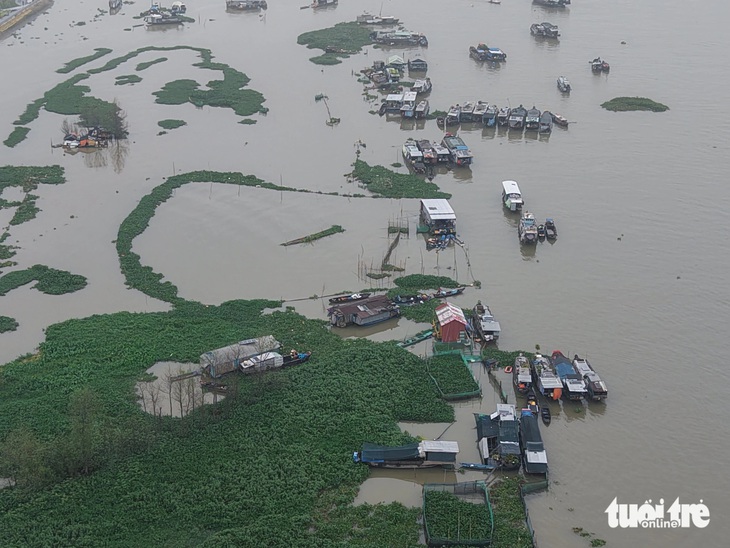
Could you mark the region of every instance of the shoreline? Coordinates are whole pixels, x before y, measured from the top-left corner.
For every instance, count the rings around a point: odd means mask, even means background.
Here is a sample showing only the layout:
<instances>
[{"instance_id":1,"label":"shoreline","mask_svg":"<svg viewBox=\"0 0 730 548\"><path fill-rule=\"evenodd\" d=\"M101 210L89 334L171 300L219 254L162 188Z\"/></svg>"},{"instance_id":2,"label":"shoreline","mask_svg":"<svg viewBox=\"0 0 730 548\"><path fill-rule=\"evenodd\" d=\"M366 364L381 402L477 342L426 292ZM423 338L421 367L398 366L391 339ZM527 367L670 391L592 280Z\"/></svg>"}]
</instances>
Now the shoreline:
<instances>
[{"instance_id":1,"label":"shoreline","mask_svg":"<svg viewBox=\"0 0 730 548\"><path fill-rule=\"evenodd\" d=\"M4 34L22 23L26 22L29 17L40 12L52 4L52 0L34 0L33 2L19 9L9 16L0 20L0 35Z\"/></svg>"}]
</instances>

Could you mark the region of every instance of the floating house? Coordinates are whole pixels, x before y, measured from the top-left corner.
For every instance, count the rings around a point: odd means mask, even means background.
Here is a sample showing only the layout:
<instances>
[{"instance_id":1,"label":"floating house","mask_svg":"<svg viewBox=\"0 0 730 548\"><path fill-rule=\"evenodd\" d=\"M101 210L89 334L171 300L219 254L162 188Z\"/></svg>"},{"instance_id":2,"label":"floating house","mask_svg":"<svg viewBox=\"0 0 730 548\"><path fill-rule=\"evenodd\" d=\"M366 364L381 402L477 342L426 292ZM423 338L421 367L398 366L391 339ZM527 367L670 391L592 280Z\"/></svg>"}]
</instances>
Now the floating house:
<instances>
[{"instance_id":1,"label":"floating house","mask_svg":"<svg viewBox=\"0 0 730 548\"><path fill-rule=\"evenodd\" d=\"M435 330L438 338L443 342L448 343L463 342L468 339L468 322L461 308L449 302L446 302L435 309L436 317L436 321Z\"/></svg>"},{"instance_id":2,"label":"floating house","mask_svg":"<svg viewBox=\"0 0 730 548\"><path fill-rule=\"evenodd\" d=\"M515 406L511 404L503 404L499 403L495 412L489 415L483 414L475 414L477 428L478 448L481 458L482 464L495 464L505 470L518 470L520 465L519 424L517 420Z\"/></svg>"},{"instance_id":3,"label":"floating house","mask_svg":"<svg viewBox=\"0 0 730 548\"><path fill-rule=\"evenodd\" d=\"M369 326L375 324L400 316L400 309L385 295L377 295L366 299L354 302L342 304L331 307L328 311L328 315L333 326L340 327L345 327L349 325Z\"/></svg>"},{"instance_id":4,"label":"floating house","mask_svg":"<svg viewBox=\"0 0 730 548\"><path fill-rule=\"evenodd\" d=\"M276 352L281 348L281 344L272 335L267 335L262 337L244 340L232 345L206 352L200 356L200 368L203 373L212 378L219 378L226 374L234 371L240 368L245 361L260 355L271 352Z\"/></svg>"},{"instance_id":5,"label":"floating house","mask_svg":"<svg viewBox=\"0 0 730 548\"><path fill-rule=\"evenodd\" d=\"M440 467L453 468L459 451L458 442L452 441L441 441L425 440L418 443L414 443L402 446L383 446L370 443L364 443L361 451L353 453L353 461L357 463L362 462L372 467L393 468L407 468Z\"/></svg>"},{"instance_id":6,"label":"floating house","mask_svg":"<svg viewBox=\"0 0 730 548\"><path fill-rule=\"evenodd\" d=\"M428 226L430 230L441 229L448 229L455 233L456 221L456 216L447 199L421 199L420 220L424 225Z\"/></svg>"}]
</instances>

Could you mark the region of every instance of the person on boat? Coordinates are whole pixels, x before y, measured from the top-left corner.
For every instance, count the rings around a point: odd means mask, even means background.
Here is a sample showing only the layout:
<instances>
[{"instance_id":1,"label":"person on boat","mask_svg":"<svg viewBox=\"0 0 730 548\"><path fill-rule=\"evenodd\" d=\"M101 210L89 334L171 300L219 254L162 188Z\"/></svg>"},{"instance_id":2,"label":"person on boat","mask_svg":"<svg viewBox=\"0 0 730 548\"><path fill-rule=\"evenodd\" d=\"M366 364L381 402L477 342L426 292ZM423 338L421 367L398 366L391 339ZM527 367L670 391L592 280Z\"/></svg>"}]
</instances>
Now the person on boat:
<instances>
[{"instance_id":1,"label":"person on boat","mask_svg":"<svg viewBox=\"0 0 730 548\"><path fill-rule=\"evenodd\" d=\"M290 352L290 357L294 359L298 358L298 352L294 349L293 348Z\"/></svg>"}]
</instances>

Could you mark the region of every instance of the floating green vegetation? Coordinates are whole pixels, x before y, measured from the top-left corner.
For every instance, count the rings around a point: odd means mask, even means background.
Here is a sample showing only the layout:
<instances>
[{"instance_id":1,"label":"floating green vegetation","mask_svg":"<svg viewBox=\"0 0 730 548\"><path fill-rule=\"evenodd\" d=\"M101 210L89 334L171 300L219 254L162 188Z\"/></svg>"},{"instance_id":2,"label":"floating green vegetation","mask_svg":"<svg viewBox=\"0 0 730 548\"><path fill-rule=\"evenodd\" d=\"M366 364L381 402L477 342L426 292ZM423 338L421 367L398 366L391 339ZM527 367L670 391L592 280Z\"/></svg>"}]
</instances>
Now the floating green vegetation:
<instances>
[{"instance_id":1,"label":"floating green vegetation","mask_svg":"<svg viewBox=\"0 0 730 548\"><path fill-rule=\"evenodd\" d=\"M191 101L191 97L194 91L198 88L198 84L195 80L185 79L181 79L166 83L161 90L153 93L157 97L156 102L161 104L174 105L180 105Z\"/></svg>"},{"instance_id":2,"label":"floating green vegetation","mask_svg":"<svg viewBox=\"0 0 730 548\"><path fill-rule=\"evenodd\" d=\"M479 385L475 380L470 369L466 365L459 354L449 354L430 357L427 362L429 373L434 381L439 391L445 399L457 399L470 397L481 394Z\"/></svg>"},{"instance_id":3,"label":"floating green vegetation","mask_svg":"<svg viewBox=\"0 0 730 548\"><path fill-rule=\"evenodd\" d=\"M248 118L241 120L238 122L239 124L248 125L252 125L257 123L257 120Z\"/></svg>"},{"instance_id":4,"label":"floating green vegetation","mask_svg":"<svg viewBox=\"0 0 730 548\"><path fill-rule=\"evenodd\" d=\"M520 479L515 477L503 477L500 481L490 486L489 495L493 510L495 527L494 532L493 545L500 547L523 548L532 548L533 544L531 534L527 527L524 507L520 497Z\"/></svg>"},{"instance_id":5,"label":"floating green vegetation","mask_svg":"<svg viewBox=\"0 0 730 548\"><path fill-rule=\"evenodd\" d=\"M72 274L66 271L58 270L42 265L35 265L30 268L11 272L0 277L0 296L4 296L10 291L34 281L38 282L32 287L45 294L57 295L74 292L84 288L88 284L84 276Z\"/></svg>"},{"instance_id":6,"label":"floating green vegetation","mask_svg":"<svg viewBox=\"0 0 730 548\"><path fill-rule=\"evenodd\" d=\"M362 160L355 160L353 171L351 175L371 192L387 198L450 198L451 194L439 191L438 186L415 175L397 173L382 166L371 166Z\"/></svg>"},{"instance_id":7,"label":"floating green vegetation","mask_svg":"<svg viewBox=\"0 0 730 548\"><path fill-rule=\"evenodd\" d=\"M135 74L125 75L119 76L115 78L115 85L122 85L133 84L138 83L142 81L141 77Z\"/></svg>"},{"instance_id":8,"label":"floating green vegetation","mask_svg":"<svg viewBox=\"0 0 730 548\"><path fill-rule=\"evenodd\" d=\"M426 117L426 119L433 120L431 119L443 118L448 114L447 112L439 110L432 110Z\"/></svg>"},{"instance_id":9,"label":"floating green vegetation","mask_svg":"<svg viewBox=\"0 0 730 548\"><path fill-rule=\"evenodd\" d=\"M140 63L136 66L135 70L138 71L146 70L148 68L156 64L158 64L166 61L169 59L166 57L162 57L149 61Z\"/></svg>"},{"instance_id":10,"label":"floating green vegetation","mask_svg":"<svg viewBox=\"0 0 730 548\"><path fill-rule=\"evenodd\" d=\"M57 165L44 167L24 166L0 166L0 195L8 187L20 187L25 194L24 200L11 202L0 198L0 209L16 207L17 208L10 222L11 225L16 225L34 218L39 209L35 206L36 195L31 194L40 184L61 184L65 181L63 168ZM14 246L3 244L9 235L6 230L0 238L0 260L4 261L11 258L16 254ZM13 263L4 262L2 266L8 266Z\"/></svg>"},{"instance_id":11,"label":"floating green vegetation","mask_svg":"<svg viewBox=\"0 0 730 548\"><path fill-rule=\"evenodd\" d=\"M30 130L30 128L19 126L20 127L15 127L6 140L3 142L6 146L11 148L14 147L25 139Z\"/></svg>"},{"instance_id":12,"label":"floating green vegetation","mask_svg":"<svg viewBox=\"0 0 730 548\"><path fill-rule=\"evenodd\" d=\"M443 303L436 299L433 299L419 304L415 304L410 306L401 307L401 315L405 318L418 323L430 323L434 320L436 307Z\"/></svg>"},{"instance_id":13,"label":"floating green vegetation","mask_svg":"<svg viewBox=\"0 0 730 548\"><path fill-rule=\"evenodd\" d=\"M381 279L392 276L390 275L392 274L385 272L369 272L365 275L369 278L378 280Z\"/></svg>"},{"instance_id":14,"label":"floating green vegetation","mask_svg":"<svg viewBox=\"0 0 730 548\"><path fill-rule=\"evenodd\" d=\"M297 43L311 49L321 49L327 53L310 59L315 64L337 64L341 62L339 57L346 57L360 52L363 47L371 43L369 29L355 22L343 22L337 24L333 27L309 32L299 35Z\"/></svg>"},{"instance_id":15,"label":"floating green vegetation","mask_svg":"<svg viewBox=\"0 0 730 548\"><path fill-rule=\"evenodd\" d=\"M399 431L397 421L452 422L454 410L436 396L422 360L390 344L343 339L329 331L322 321L307 319L291 311L262 314L263 309L278 305L271 301L234 301L210 307L188 303L169 312L138 314L124 312L63 322L49 327L38 354L4 365L0 370L0 450L5 458L2 471L25 488L0 489L0 546L43 545L93 545L100 539L111 546L184 545L192 542L213 546L350 546L354 529L361 546L418 546L418 509L406 509L401 504L352 507L357 487L368 477L368 466L352 464L351 453L365 442L399 445L413 440ZM203 352L260 334L272 334L287 348L313 349L312 362L259 376L232 376L230 394L216 406L197 407L183 419L147 415L137 406L134 385L148 367L159 361L197 362ZM34 451L12 451L19 440ZM51 490L34 488L43 482L54 484Z\"/></svg>"},{"instance_id":16,"label":"floating green vegetation","mask_svg":"<svg viewBox=\"0 0 730 548\"><path fill-rule=\"evenodd\" d=\"M430 490L425 492L424 501L424 520L427 525L430 539L448 540L450 545L458 545L460 540L465 543L481 541L489 541L492 537L492 518L487 504L476 504L459 498L451 492Z\"/></svg>"},{"instance_id":17,"label":"floating green vegetation","mask_svg":"<svg viewBox=\"0 0 730 548\"><path fill-rule=\"evenodd\" d=\"M339 225L332 225L331 227L325 230L299 238L285 242L279 245L288 246L300 244L305 243L310 243L322 238L339 233L343 232L346 230Z\"/></svg>"},{"instance_id":18,"label":"floating green vegetation","mask_svg":"<svg viewBox=\"0 0 730 548\"><path fill-rule=\"evenodd\" d=\"M403 164L399 162L395 162L391 164L391 167L398 168L403 167Z\"/></svg>"},{"instance_id":19,"label":"floating green vegetation","mask_svg":"<svg viewBox=\"0 0 730 548\"><path fill-rule=\"evenodd\" d=\"M164 183L153 189L151 193L142 198L135 208L121 224L116 242L122 272L128 286L137 289L150 296L164 301L178 304L182 302L177 295L177 288L169 281L162 282L163 275L155 272L150 267L141 265L139 256L132 251L132 241L146 229L158 206L168 200L176 189L185 184L197 182L204 182L230 184L263 188L282 191L298 191L297 189L268 183L253 176L230 172L197 171L169 177Z\"/></svg>"},{"instance_id":20,"label":"floating green vegetation","mask_svg":"<svg viewBox=\"0 0 730 548\"><path fill-rule=\"evenodd\" d=\"M63 74L68 73L81 66L88 63L100 58L112 52L112 49L106 48L95 48L95 53L88 56L75 59L67 63L61 68L56 71L58 73L62 73Z\"/></svg>"},{"instance_id":21,"label":"floating green vegetation","mask_svg":"<svg viewBox=\"0 0 730 548\"><path fill-rule=\"evenodd\" d=\"M659 103L647 98L639 97L617 97L601 104L602 108L612 111L634 111L639 110L644 111L663 112L670 109L669 107L663 104Z\"/></svg>"},{"instance_id":22,"label":"floating green vegetation","mask_svg":"<svg viewBox=\"0 0 730 548\"><path fill-rule=\"evenodd\" d=\"M458 282L447 276L440 276L417 274L413 274L400 277L394 280L395 285L402 289L411 290L420 290L446 288L456 288L462 286Z\"/></svg>"},{"instance_id":23,"label":"floating green vegetation","mask_svg":"<svg viewBox=\"0 0 730 548\"><path fill-rule=\"evenodd\" d=\"M6 316L0 316L0 333L3 333L17 330L18 325L17 321L13 318Z\"/></svg>"},{"instance_id":24,"label":"floating green vegetation","mask_svg":"<svg viewBox=\"0 0 730 548\"><path fill-rule=\"evenodd\" d=\"M189 46L175 46L167 47L145 46L109 61L101 67L93 68L84 73L77 74L46 92L43 97L28 104L25 111L13 124L18 125L26 125L37 118L42 107L52 112L67 115L79 115L85 107L89 110L104 108L111 110L110 105L116 105L85 95L91 90L86 86L75 85L92 75L115 69L123 63L145 52L156 51L190 50L198 53L203 60L192 66L206 69L222 71L224 76L223 80L208 81L209 90L197 90L188 98L190 102L198 106L206 105L232 108L239 116L248 116L261 111L264 98L260 93L253 90L241 89L250 82L246 75L222 63L214 63L211 50ZM141 62L138 67L146 64Z\"/></svg>"},{"instance_id":25,"label":"floating green vegetation","mask_svg":"<svg viewBox=\"0 0 730 548\"><path fill-rule=\"evenodd\" d=\"M158 121L158 126L162 127L163 129L170 130L178 128L187 125L186 121L174 119L166 119L164 120Z\"/></svg>"}]
</instances>

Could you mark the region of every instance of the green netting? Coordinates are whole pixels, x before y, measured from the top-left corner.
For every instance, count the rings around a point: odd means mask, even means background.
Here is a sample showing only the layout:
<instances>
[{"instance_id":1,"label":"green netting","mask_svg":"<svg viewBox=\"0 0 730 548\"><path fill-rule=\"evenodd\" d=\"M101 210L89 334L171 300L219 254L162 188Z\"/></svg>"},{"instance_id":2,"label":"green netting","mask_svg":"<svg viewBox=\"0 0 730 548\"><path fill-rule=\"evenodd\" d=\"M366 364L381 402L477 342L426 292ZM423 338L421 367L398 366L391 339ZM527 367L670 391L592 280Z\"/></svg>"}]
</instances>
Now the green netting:
<instances>
[{"instance_id":1,"label":"green netting","mask_svg":"<svg viewBox=\"0 0 730 548\"><path fill-rule=\"evenodd\" d=\"M423 507L423 517L426 541L429 546L487 546L491 545L494 528L494 519L485 481L474 481L451 484L424 484Z\"/></svg>"},{"instance_id":2,"label":"green netting","mask_svg":"<svg viewBox=\"0 0 730 548\"><path fill-rule=\"evenodd\" d=\"M426 363L429 375L434 382L441 397L448 401L477 397L481 396L481 388L473 376L470 368L459 351L435 355L428 359Z\"/></svg>"}]
</instances>

